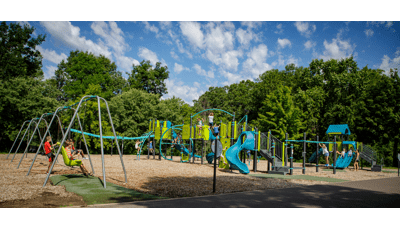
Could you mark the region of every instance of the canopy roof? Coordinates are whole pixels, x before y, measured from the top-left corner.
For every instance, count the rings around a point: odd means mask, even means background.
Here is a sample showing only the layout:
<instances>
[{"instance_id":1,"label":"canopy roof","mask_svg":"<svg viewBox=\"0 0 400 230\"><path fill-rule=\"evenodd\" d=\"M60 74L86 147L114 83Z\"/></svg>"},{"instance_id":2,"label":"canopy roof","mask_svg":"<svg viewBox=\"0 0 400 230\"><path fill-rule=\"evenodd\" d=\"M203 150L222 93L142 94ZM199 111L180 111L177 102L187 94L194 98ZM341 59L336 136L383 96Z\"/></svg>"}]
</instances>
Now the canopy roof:
<instances>
[{"instance_id":1,"label":"canopy roof","mask_svg":"<svg viewBox=\"0 0 400 230\"><path fill-rule=\"evenodd\" d=\"M346 135L350 135L351 133L349 128L347 124L338 124L334 125L330 125L325 133L329 135L330 134Z\"/></svg>"}]
</instances>

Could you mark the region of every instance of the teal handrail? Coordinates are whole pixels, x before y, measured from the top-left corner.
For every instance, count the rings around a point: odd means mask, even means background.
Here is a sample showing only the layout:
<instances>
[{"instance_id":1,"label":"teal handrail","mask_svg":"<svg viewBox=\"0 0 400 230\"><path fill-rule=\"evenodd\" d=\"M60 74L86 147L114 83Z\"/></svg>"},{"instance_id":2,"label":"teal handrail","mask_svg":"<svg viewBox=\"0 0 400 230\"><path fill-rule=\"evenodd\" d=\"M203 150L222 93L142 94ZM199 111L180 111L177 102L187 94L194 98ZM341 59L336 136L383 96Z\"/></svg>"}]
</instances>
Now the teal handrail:
<instances>
[{"instance_id":1,"label":"teal handrail","mask_svg":"<svg viewBox=\"0 0 400 230\"><path fill-rule=\"evenodd\" d=\"M208 109L201 111L190 117L192 118L201 113L206 111L213 110L221 111L226 113L233 117L234 117L234 115L226 111L219 109Z\"/></svg>"}]
</instances>

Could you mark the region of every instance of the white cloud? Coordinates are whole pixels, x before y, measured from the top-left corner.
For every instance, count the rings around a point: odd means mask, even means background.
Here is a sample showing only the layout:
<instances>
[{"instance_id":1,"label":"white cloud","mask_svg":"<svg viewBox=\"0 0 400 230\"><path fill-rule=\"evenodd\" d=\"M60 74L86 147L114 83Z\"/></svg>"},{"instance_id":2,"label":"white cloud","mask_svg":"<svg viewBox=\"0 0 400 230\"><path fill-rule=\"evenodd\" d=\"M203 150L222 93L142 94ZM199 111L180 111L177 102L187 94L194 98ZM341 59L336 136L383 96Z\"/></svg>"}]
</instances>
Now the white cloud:
<instances>
[{"instance_id":1,"label":"white cloud","mask_svg":"<svg viewBox=\"0 0 400 230\"><path fill-rule=\"evenodd\" d=\"M186 67L183 67L182 65L175 63L174 67L174 71L178 74L184 70L190 71L190 69Z\"/></svg>"},{"instance_id":2,"label":"white cloud","mask_svg":"<svg viewBox=\"0 0 400 230\"><path fill-rule=\"evenodd\" d=\"M276 34L282 34L283 33L282 24L279 24L275 27L279 30L275 31Z\"/></svg>"},{"instance_id":3,"label":"white cloud","mask_svg":"<svg viewBox=\"0 0 400 230\"><path fill-rule=\"evenodd\" d=\"M211 50L216 53L220 53L233 48L234 46L234 40L233 31L226 30L226 28L222 25L216 24L212 22L211 22L206 25L208 29L207 33L208 32L205 36L205 43L208 49ZM216 25L215 27L213 26Z\"/></svg>"},{"instance_id":4,"label":"white cloud","mask_svg":"<svg viewBox=\"0 0 400 230\"><path fill-rule=\"evenodd\" d=\"M221 75L223 75L227 80L221 83L224 85L230 85L234 83L237 83L241 81L246 79L245 77L239 76L241 75L231 73L224 70L222 70L220 71Z\"/></svg>"},{"instance_id":5,"label":"white cloud","mask_svg":"<svg viewBox=\"0 0 400 230\"><path fill-rule=\"evenodd\" d=\"M297 29L301 34L302 35L306 37L309 37L312 33L316 31L316 26L314 25L312 25L308 22L300 22L298 21L293 24L295 25Z\"/></svg>"},{"instance_id":6,"label":"white cloud","mask_svg":"<svg viewBox=\"0 0 400 230\"><path fill-rule=\"evenodd\" d=\"M165 30L171 27L172 25L171 21L160 21L159 24L160 24L160 28L163 30Z\"/></svg>"},{"instance_id":7,"label":"white cloud","mask_svg":"<svg viewBox=\"0 0 400 230\"><path fill-rule=\"evenodd\" d=\"M238 38L239 43L246 46L247 45L248 45L253 38L254 37L254 33L250 30L244 30L241 28L240 28L236 31L236 35Z\"/></svg>"},{"instance_id":8,"label":"white cloud","mask_svg":"<svg viewBox=\"0 0 400 230\"><path fill-rule=\"evenodd\" d=\"M222 53L216 53L212 52L210 49L206 51L206 57L215 64L218 65L223 68L236 71L239 64L238 56L239 57L240 57L244 54L240 51L233 50Z\"/></svg>"},{"instance_id":9,"label":"white cloud","mask_svg":"<svg viewBox=\"0 0 400 230\"><path fill-rule=\"evenodd\" d=\"M256 29L259 27L261 27L262 23L263 22L257 21L243 21L245 22L241 22L242 27L243 26L246 26L251 29L253 28Z\"/></svg>"},{"instance_id":10,"label":"white cloud","mask_svg":"<svg viewBox=\"0 0 400 230\"><path fill-rule=\"evenodd\" d=\"M176 81L175 79L170 78L165 80L166 86L169 93L163 96L166 98L169 98L173 96L178 97L182 99L187 103L192 106L193 106L193 100L197 100L204 92L204 91L198 88L198 85L195 85L195 87L191 87L187 85L184 85L184 83L180 81Z\"/></svg>"},{"instance_id":11,"label":"white cloud","mask_svg":"<svg viewBox=\"0 0 400 230\"><path fill-rule=\"evenodd\" d=\"M178 49L180 53L184 53L191 59L193 58L192 54L188 51L185 49L184 49L183 45L178 38L175 42L176 42Z\"/></svg>"},{"instance_id":12,"label":"white cloud","mask_svg":"<svg viewBox=\"0 0 400 230\"><path fill-rule=\"evenodd\" d=\"M187 38L190 43L196 47L200 48L204 48L204 36L202 31L201 30L201 24L197 22L180 22L180 28L182 32L183 35Z\"/></svg>"},{"instance_id":13,"label":"white cloud","mask_svg":"<svg viewBox=\"0 0 400 230\"><path fill-rule=\"evenodd\" d=\"M214 72L210 70L207 72L206 70L202 69L202 67L200 65L196 64L194 64L193 68L194 68L197 74L203 76L210 78L214 78Z\"/></svg>"},{"instance_id":14,"label":"white cloud","mask_svg":"<svg viewBox=\"0 0 400 230\"><path fill-rule=\"evenodd\" d=\"M140 62L137 60L133 58L124 56L118 56L117 59L118 67L119 67L127 71L133 70L132 69L133 64L137 66L140 65Z\"/></svg>"},{"instance_id":15,"label":"white cloud","mask_svg":"<svg viewBox=\"0 0 400 230\"><path fill-rule=\"evenodd\" d=\"M316 46L316 42L314 42L310 40L309 40L305 43L304 44L304 45L306 49L310 49Z\"/></svg>"},{"instance_id":16,"label":"white cloud","mask_svg":"<svg viewBox=\"0 0 400 230\"><path fill-rule=\"evenodd\" d=\"M154 66L158 61L159 63L159 60L156 53L144 47L140 47L139 49L138 56L144 59L145 60L150 60L150 61Z\"/></svg>"},{"instance_id":17,"label":"white cloud","mask_svg":"<svg viewBox=\"0 0 400 230\"><path fill-rule=\"evenodd\" d=\"M198 88L200 88L200 83L196 82L194 82L193 85Z\"/></svg>"},{"instance_id":18,"label":"white cloud","mask_svg":"<svg viewBox=\"0 0 400 230\"><path fill-rule=\"evenodd\" d=\"M291 43L290 40L286 39L287 38L283 39L278 38L278 41L277 41L280 47L281 48L285 48L287 46L291 47Z\"/></svg>"},{"instance_id":19,"label":"white cloud","mask_svg":"<svg viewBox=\"0 0 400 230\"><path fill-rule=\"evenodd\" d=\"M177 60L179 60L179 56L173 51L170 52L171 56L172 57Z\"/></svg>"},{"instance_id":20,"label":"white cloud","mask_svg":"<svg viewBox=\"0 0 400 230\"><path fill-rule=\"evenodd\" d=\"M364 31L367 37L372 37L374 33L375 32L371 29L368 29Z\"/></svg>"},{"instance_id":21,"label":"white cloud","mask_svg":"<svg viewBox=\"0 0 400 230\"><path fill-rule=\"evenodd\" d=\"M355 44L351 45L349 40L347 41L341 40L340 36L340 32L336 38L332 39L332 42L330 43L325 40L324 41L324 46L325 50L324 50L322 55L319 55L319 58L324 59L322 60L326 61L330 59L343 59L351 56L356 46Z\"/></svg>"},{"instance_id":22,"label":"white cloud","mask_svg":"<svg viewBox=\"0 0 400 230\"><path fill-rule=\"evenodd\" d=\"M158 36L159 29L154 25L150 25L150 23L146 21L142 23L145 24L145 29L149 31L153 32L157 35L155 36Z\"/></svg>"},{"instance_id":23,"label":"white cloud","mask_svg":"<svg viewBox=\"0 0 400 230\"><path fill-rule=\"evenodd\" d=\"M59 64L62 60L66 60L68 58L66 54L62 53L60 55L55 52L57 51L45 49L40 46L38 46L37 49L42 55L45 60L47 60L56 64Z\"/></svg>"},{"instance_id":24,"label":"white cloud","mask_svg":"<svg viewBox=\"0 0 400 230\"><path fill-rule=\"evenodd\" d=\"M80 28L72 25L70 22L63 21L59 22L54 22L44 21L39 23L46 28L46 29L55 39L60 41L72 49L76 49L84 51L88 51L93 53L96 55L103 55L106 57L111 58L111 52L109 51L107 46L101 43L99 44L94 43L92 40L87 39L83 36L80 36Z\"/></svg>"},{"instance_id":25,"label":"white cloud","mask_svg":"<svg viewBox=\"0 0 400 230\"><path fill-rule=\"evenodd\" d=\"M55 72L57 69L57 67L53 66L46 66L45 69L46 67L46 71L44 71L44 77L45 79L49 79L53 76L55 76Z\"/></svg>"},{"instance_id":26,"label":"white cloud","mask_svg":"<svg viewBox=\"0 0 400 230\"><path fill-rule=\"evenodd\" d=\"M266 45L265 44L261 44L257 47L253 47L253 49L247 54L248 58L243 64L243 68L244 72L250 73L253 77L258 77L258 75L270 69L272 69L272 66L266 62L268 54L268 49Z\"/></svg>"},{"instance_id":27,"label":"white cloud","mask_svg":"<svg viewBox=\"0 0 400 230\"><path fill-rule=\"evenodd\" d=\"M390 27L394 24L393 23L392 21L388 21L386 25L386 27Z\"/></svg>"},{"instance_id":28,"label":"white cloud","mask_svg":"<svg viewBox=\"0 0 400 230\"><path fill-rule=\"evenodd\" d=\"M400 49L399 47L395 54L395 57L392 59L391 59L386 55L383 56L381 65L380 65L379 69L380 69L384 70L386 75L389 75L390 71L390 69L394 69L395 68L400 69Z\"/></svg>"}]
</instances>

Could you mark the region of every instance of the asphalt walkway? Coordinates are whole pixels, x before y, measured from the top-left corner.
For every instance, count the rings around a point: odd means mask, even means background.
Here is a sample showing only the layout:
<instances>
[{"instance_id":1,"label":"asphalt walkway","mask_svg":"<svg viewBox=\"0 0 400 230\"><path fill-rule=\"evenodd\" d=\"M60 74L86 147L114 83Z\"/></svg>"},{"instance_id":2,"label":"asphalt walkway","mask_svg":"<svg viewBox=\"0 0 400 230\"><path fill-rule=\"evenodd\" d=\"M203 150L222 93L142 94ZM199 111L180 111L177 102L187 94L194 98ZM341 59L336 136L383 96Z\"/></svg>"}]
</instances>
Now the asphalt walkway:
<instances>
[{"instance_id":1,"label":"asphalt walkway","mask_svg":"<svg viewBox=\"0 0 400 230\"><path fill-rule=\"evenodd\" d=\"M166 199L168 200L156 200L110 204L87 206L90 208L243 208L293 208L298 207L317 208L317 207L330 208L400 208L400 177L336 183L324 185L313 185L282 189L264 190L227 194L197 197Z\"/></svg>"}]
</instances>

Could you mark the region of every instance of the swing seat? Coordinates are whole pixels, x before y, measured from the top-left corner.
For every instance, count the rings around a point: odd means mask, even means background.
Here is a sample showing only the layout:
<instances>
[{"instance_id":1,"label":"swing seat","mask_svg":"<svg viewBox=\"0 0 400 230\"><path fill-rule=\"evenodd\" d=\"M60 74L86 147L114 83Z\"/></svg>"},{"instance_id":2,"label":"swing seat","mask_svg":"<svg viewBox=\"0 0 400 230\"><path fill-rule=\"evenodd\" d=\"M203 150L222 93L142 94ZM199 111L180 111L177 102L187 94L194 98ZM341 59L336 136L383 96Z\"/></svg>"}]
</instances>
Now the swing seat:
<instances>
[{"instance_id":1,"label":"swing seat","mask_svg":"<svg viewBox=\"0 0 400 230\"><path fill-rule=\"evenodd\" d=\"M78 166L82 165L82 161L80 160L71 160L68 156L66 151L64 147L62 146L61 152L62 154L65 165L68 166L72 167L74 166Z\"/></svg>"}]
</instances>

